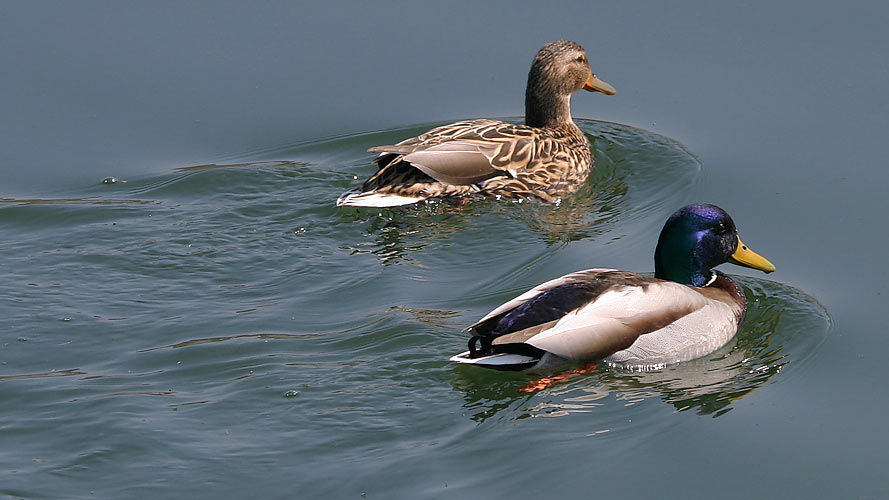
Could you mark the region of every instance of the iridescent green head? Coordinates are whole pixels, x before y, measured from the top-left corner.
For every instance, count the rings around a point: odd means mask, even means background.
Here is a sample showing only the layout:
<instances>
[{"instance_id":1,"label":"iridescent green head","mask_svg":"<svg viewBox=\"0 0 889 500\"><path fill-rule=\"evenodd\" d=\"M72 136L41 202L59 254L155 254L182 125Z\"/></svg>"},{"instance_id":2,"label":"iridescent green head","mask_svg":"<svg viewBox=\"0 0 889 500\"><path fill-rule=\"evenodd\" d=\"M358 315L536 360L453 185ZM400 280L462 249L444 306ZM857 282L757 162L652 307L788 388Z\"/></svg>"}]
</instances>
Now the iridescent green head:
<instances>
[{"instance_id":1,"label":"iridescent green head","mask_svg":"<svg viewBox=\"0 0 889 500\"><path fill-rule=\"evenodd\" d=\"M769 273L775 270L775 266L766 259L749 249L740 239L735 225L730 216L719 207L709 204L691 204L680 209L668 219L660 235L655 253L655 277L694 286L704 286L712 279L712 268L726 262L730 262Z\"/></svg>"}]
</instances>

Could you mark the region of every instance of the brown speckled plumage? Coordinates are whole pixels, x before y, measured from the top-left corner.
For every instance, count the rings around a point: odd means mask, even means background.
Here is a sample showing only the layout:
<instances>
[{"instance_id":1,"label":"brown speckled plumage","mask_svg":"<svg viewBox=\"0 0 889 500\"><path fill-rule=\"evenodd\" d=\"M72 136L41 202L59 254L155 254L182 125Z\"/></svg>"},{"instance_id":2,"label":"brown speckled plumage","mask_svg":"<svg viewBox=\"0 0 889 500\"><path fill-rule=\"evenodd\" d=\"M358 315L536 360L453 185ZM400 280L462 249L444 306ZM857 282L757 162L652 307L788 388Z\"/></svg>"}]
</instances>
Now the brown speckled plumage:
<instances>
[{"instance_id":1,"label":"brown speckled plumage","mask_svg":"<svg viewBox=\"0 0 889 500\"><path fill-rule=\"evenodd\" d=\"M587 178L593 164L589 141L572 120L570 112L570 94L580 89L613 94L614 89L594 76L590 70L582 47L572 41L557 41L545 45L537 54L530 70L526 92L526 125L484 119L463 121L439 127L394 145L372 147L368 151L382 153L376 160L380 170L363 184L359 192L346 193L337 201L337 205L386 206L406 204L430 198L463 196L475 193L514 199L524 198L552 202L575 191Z\"/></svg>"}]
</instances>

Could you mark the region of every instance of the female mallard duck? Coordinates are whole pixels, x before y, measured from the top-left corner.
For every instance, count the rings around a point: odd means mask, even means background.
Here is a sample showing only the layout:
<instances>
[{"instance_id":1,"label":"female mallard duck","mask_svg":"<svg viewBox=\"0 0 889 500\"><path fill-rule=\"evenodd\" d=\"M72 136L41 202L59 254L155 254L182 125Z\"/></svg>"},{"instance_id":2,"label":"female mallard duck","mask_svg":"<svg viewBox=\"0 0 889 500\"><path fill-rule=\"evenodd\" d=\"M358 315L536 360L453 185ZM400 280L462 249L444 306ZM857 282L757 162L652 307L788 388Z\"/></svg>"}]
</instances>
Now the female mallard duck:
<instances>
[{"instance_id":1,"label":"female mallard duck","mask_svg":"<svg viewBox=\"0 0 889 500\"><path fill-rule=\"evenodd\" d=\"M631 272L606 269L592 269L576 272L542 284L500 306L466 329L473 334L468 351L453 357L452 361L502 369L538 368L573 361L603 360L609 363L629 367L649 367L685 361L706 355L725 345L735 334L745 315L747 302L743 290L727 276L711 268L727 261L769 273L775 270L774 265L748 248L739 238L734 222L725 211L711 204L693 204L681 208L668 219L660 235L655 252L655 278L650 278Z\"/></svg>"},{"instance_id":2,"label":"female mallard duck","mask_svg":"<svg viewBox=\"0 0 889 500\"><path fill-rule=\"evenodd\" d=\"M525 104L525 126L486 119L459 122L435 128L419 136L407 139L395 145L377 146L367 151L381 153L376 160L380 170L365 182L360 190L345 193L337 201L338 206L388 207L409 204L435 197L455 197L478 193L513 198L534 198L550 202L574 191L586 180L593 163L589 142L573 121L570 112L570 94L581 89L612 95L616 92L612 86L600 80L591 72L584 49L573 41L555 41L544 45L537 54L528 75Z\"/></svg>"}]
</instances>

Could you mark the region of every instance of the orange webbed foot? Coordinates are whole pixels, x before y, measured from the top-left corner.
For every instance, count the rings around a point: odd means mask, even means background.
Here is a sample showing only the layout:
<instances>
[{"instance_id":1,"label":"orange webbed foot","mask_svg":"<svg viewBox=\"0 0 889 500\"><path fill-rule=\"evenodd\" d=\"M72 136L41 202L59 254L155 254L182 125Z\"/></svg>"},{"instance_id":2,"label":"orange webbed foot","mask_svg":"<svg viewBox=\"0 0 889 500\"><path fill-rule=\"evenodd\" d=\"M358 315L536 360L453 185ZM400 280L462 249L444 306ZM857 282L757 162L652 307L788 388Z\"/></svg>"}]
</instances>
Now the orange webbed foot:
<instances>
[{"instance_id":1,"label":"orange webbed foot","mask_svg":"<svg viewBox=\"0 0 889 500\"><path fill-rule=\"evenodd\" d=\"M545 389L562 382L570 380L578 376L592 372L598 366L594 363L588 363L582 368L576 369L560 374L549 377L544 377L530 382L526 385L518 389L519 392L528 393L533 393Z\"/></svg>"}]
</instances>

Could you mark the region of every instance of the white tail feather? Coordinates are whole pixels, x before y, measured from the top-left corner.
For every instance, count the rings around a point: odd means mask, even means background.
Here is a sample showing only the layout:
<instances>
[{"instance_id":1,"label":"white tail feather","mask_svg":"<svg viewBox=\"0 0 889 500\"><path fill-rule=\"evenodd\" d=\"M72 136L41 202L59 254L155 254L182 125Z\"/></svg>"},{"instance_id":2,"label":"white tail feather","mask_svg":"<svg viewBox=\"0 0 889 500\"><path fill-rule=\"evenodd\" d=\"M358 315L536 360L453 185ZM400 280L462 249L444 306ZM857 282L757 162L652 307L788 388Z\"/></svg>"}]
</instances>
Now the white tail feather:
<instances>
[{"instance_id":1,"label":"white tail feather","mask_svg":"<svg viewBox=\"0 0 889 500\"><path fill-rule=\"evenodd\" d=\"M463 364L472 364L491 367L501 367L505 368L518 365L525 365L538 362L539 358L517 354L503 353L496 354L475 358L469 358L470 352L466 351L450 358L450 361Z\"/></svg>"},{"instance_id":2,"label":"white tail feather","mask_svg":"<svg viewBox=\"0 0 889 500\"><path fill-rule=\"evenodd\" d=\"M365 193L350 191L340 196L337 200L336 206L352 206L381 208L408 205L422 201L426 198L405 196L393 194L386 194L370 192Z\"/></svg>"}]
</instances>

